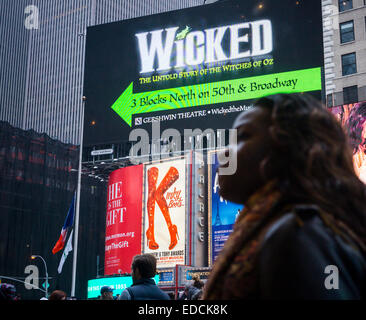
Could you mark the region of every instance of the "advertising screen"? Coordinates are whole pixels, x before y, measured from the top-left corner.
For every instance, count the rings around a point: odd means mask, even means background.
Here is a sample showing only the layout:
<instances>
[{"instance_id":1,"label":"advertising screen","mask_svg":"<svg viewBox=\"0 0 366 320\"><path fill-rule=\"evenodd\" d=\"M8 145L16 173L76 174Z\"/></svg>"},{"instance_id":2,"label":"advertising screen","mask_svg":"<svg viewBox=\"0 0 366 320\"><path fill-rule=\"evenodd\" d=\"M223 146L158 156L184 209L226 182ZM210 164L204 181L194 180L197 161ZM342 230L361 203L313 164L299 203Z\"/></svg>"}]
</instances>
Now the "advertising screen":
<instances>
[{"instance_id":1,"label":"advertising screen","mask_svg":"<svg viewBox=\"0 0 366 320\"><path fill-rule=\"evenodd\" d=\"M145 189L144 212L144 253L152 253L157 259L157 268L173 267L177 264L184 264L185 260L185 227L186 223L185 218L186 214L186 176L185 159L180 159L158 163L153 163L145 166Z\"/></svg>"},{"instance_id":2,"label":"advertising screen","mask_svg":"<svg viewBox=\"0 0 366 320\"><path fill-rule=\"evenodd\" d=\"M84 145L89 146L98 144L128 141L131 129L142 128L150 132L152 123L159 122L162 130L172 127L181 131L185 129L228 129L238 113L250 107L255 99L267 95L278 93L309 92L320 98L322 83L323 50L321 4L320 0L302 1L287 0L258 2L259 1L222 1L212 4L90 27L87 30L84 95L86 96L85 110Z\"/></svg>"},{"instance_id":3,"label":"advertising screen","mask_svg":"<svg viewBox=\"0 0 366 320\"><path fill-rule=\"evenodd\" d=\"M366 101L357 103L347 104L330 108L330 110L338 119L341 123L345 130L348 136L353 152L353 162L356 173L363 182L366 183L366 156L365 152L366 148Z\"/></svg>"},{"instance_id":4,"label":"advertising screen","mask_svg":"<svg viewBox=\"0 0 366 320\"><path fill-rule=\"evenodd\" d=\"M243 208L243 206L223 199L219 194L218 173L217 171L219 164L216 151L209 154L211 158L211 164L209 164L209 207L209 264L212 265L215 261L218 255L222 249L226 241L233 230L233 226L240 212Z\"/></svg>"},{"instance_id":5,"label":"advertising screen","mask_svg":"<svg viewBox=\"0 0 366 320\"><path fill-rule=\"evenodd\" d=\"M108 185L107 202L106 227L105 250L105 263L104 274L109 275L130 272L132 259L137 254L141 253L142 204L143 165L122 168L115 171L110 174Z\"/></svg>"},{"instance_id":6,"label":"advertising screen","mask_svg":"<svg viewBox=\"0 0 366 320\"><path fill-rule=\"evenodd\" d=\"M93 279L88 281L87 295L87 299L93 299L97 298L101 295L100 291L103 286L108 286L112 287L113 291L113 296L116 296L117 294L121 294L123 290L132 285L133 281L131 276L125 276L121 277L113 277ZM154 278L155 283L158 284L159 282L159 275L156 275Z\"/></svg>"}]
</instances>

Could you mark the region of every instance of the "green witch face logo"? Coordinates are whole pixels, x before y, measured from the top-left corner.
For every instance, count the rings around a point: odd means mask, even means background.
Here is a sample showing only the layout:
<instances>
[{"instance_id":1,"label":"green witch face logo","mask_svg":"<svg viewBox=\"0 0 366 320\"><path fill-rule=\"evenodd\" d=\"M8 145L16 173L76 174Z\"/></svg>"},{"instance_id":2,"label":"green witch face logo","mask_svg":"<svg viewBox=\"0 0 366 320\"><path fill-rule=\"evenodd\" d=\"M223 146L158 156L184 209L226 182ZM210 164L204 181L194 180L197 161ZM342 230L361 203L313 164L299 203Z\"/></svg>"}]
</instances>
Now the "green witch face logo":
<instances>
[{"instance_id":1,"label":"green witch face logo","mask_svg":"<svg viewBox=\"0 0 366 320\"><path fill-rule=\"evenodd\" d=\"M180 40L184 39L187 35L192 29L191 27L187 26L186 25L185 29L180 32L176 35L176 40Z\"/></svg>"}]
</instances>

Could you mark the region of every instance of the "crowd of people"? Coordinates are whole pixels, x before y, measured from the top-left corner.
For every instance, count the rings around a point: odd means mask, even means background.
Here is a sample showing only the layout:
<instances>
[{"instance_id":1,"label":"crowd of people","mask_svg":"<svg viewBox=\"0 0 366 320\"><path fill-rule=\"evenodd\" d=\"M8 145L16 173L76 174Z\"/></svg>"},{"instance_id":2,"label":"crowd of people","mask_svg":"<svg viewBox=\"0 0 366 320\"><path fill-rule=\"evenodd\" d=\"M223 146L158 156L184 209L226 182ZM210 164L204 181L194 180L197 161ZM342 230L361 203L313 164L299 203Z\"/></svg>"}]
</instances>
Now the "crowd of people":
<instances>
[{"instance_id":1,"label":"crowd of people","mask_svg":"<svg viewBox=\"0 0 366 320\"><path fill-rule=\"evenodd\" d=\"M192 275L192 284L186 285L184 291L176 298L173 292L167 293L165 292L158 287L153 279L157 272L156 268L157 262L155 256L148 254L136 255L132 261L131 272L133 284L122 292L120 295L114 297L113 294L114 289L109 286L103 286L100 291L101 294L99 298L101 300L199 300L202 296L204 284L198 275Z\"/></svg>"},{"instance_id":2,"label":"crowd of people","mask_svg":"<svg viewBox=\"0 0 366 320\"><path fill-rule=\"evenodd\" d=\"M173 298L178 300L275 299L364 299L366 294L366 187L355 171L350 140L337 119L318 101L306 94L282 94L259 99L252 108L239 115L234 124L237 134L237 144L228 146L225 157L218 157L223 169L231 160L237 162L237 171L232 175L219 174L220 195L226 200L245 206L239 214L233 230L214 264L207 282L203 283L198 277L193 277L192 282L179 297L170 296L159 288L152 279L156 273L156 258L149 254L135 256L132 263L133 284L121 293L117 300L169 300ZM113 300L113 288L102 287L101 300ZM66 299L66 294L54 291L49 299ZM329 270L338 270L328 282ZM223 158L230 161L223 162Z\"/></svg>"},{"instance_id":3,"label":"crowd of people","mask_svg":"<svg viewBox=\"0 0 366 320\"><path fill-rule=\"evenodd\" d=\"M2 283L1 285L0 283L0 300L3 301L16 301L21 300L21 296L17 293L16 288L13 284L6 283ZM50 297L43 297L39 299L42 300L74 300L77 298L73 297L68 297L66 293L64 291L60 290L55 290L48 296Z\"/></svg>"},{"instance_id":4,"label":"crowd of people","mask_svg":"<svg viewBox=\"0 0 366 320\"><path fill-rule=\"evenodd\" d=\"M114 289L110 286L103 286L100 290L99 300L197 300L201 298L203 292L204 282L200 280L199 276L195 275L192 276L192 284L186 286L183 292L177 297L171 292L167 294L157 286L153 278L157 272L156 267L157 262L155 256L148 254L142 254L134 257L131 268L133 284L121 293L122 294L113 295ZM4 284L6 283L0 285L0 300L19 300L19 295L17 295L15 286L11 284ZM52 301L61 300L77 300L73 297L68 297L66 293L61 290L55 290L47 297L49 298L43 297L39 300L48 300Z\"/></svg>"}]
</instances>

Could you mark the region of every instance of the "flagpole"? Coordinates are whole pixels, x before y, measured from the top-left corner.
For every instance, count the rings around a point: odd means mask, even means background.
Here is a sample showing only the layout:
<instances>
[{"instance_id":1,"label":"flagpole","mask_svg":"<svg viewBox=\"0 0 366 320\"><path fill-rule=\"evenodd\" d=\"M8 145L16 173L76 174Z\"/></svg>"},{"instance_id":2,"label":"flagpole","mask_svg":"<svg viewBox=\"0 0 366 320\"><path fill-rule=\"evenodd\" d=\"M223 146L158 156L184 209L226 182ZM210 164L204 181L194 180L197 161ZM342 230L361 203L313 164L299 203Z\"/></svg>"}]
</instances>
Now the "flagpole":
<instances>
[{"instance_id":1,"label":"flagpole","mask_svg":"<svg viewBox=\"0 0 366 320\"><path fill-rule=\"evenodd\" d=\"M80 200L81 179L82 161L83 139L84 119L84 115L85 101L86 99L84 95L82 99L83 100L82 104L81 117L81 131L80 142L79 163L78 174L77 193L77 197L75 215L75 225L74 229L75 231L74 238L73 257L72 280L71 292L71 296L75 296L76 274L77 259L78 245L78 238L79 222Z\"/></svg>"}]
</instances>

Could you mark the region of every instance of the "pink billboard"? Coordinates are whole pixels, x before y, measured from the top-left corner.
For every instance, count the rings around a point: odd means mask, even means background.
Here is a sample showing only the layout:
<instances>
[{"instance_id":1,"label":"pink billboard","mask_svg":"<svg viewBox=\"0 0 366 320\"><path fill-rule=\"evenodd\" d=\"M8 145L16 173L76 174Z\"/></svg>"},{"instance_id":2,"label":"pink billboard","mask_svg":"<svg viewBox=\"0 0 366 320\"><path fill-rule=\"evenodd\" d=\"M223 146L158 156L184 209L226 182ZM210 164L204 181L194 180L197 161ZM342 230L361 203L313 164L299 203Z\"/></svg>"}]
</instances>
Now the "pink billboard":
<instances>
[{"instance_id":1,"label":"pink billboard","mask_svg":"<svg viewBox=\"0 0 366 320\"><path fill-rule=\"evenodd\" d=\"M134 256L141 253L142 206L143 166L139 165L122 168L115 171L110 174L108 185L107 202L106 225L105 252L105 268L104 274L109 275L121 273L131 273L131 263Z\"/></svg>"}]
</instances>

